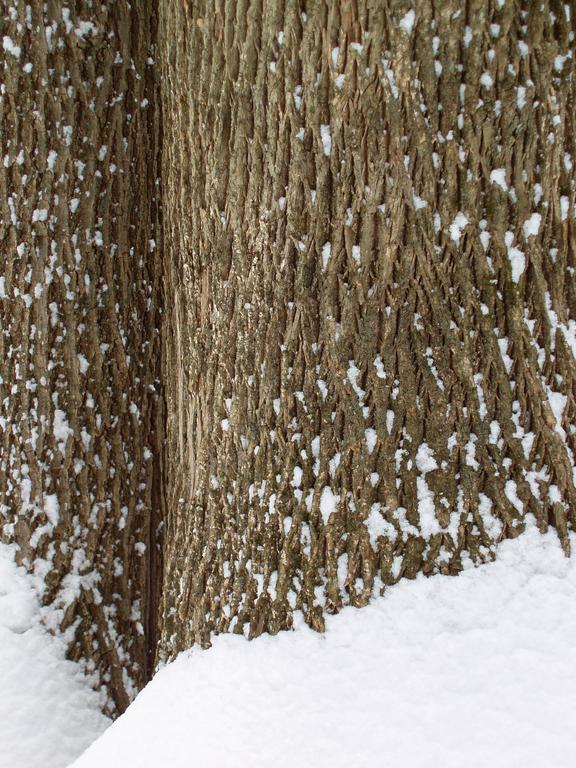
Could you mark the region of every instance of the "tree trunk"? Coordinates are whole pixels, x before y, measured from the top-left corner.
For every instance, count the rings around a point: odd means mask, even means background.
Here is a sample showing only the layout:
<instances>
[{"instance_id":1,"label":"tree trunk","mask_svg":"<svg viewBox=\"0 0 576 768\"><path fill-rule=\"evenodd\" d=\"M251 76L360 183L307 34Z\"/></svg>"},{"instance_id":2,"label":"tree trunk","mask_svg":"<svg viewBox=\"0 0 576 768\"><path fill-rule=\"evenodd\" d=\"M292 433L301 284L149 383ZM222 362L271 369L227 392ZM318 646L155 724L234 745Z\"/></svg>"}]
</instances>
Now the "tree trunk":
<instances>
[{"instance_id":1,"label":"tree trunk","mask_svg":"<svg viewBox=\"0 0 576 768\"><path fill-rule=\"evenodd\" d=\"M419 572L458 573L466 561L490 560L499 539L519 535L527 514L534 514L542 530L554 524L566 549L576 501L574 469L576 317L573 165L575 161L574 14L567 3L490 0L420 0L413 11L406 0L193 0L161 0L159 24L163 118L163 173L167 312L164 328L167 417L165 569L161 616L161 653L167 657L193 643L208 644L211 632L274 632L291 625L293 611L301 608L310 626L322 628L324 611L338 611L343 604L364 605L375 591Z\"/></svg>"},{"instance_id":2,"label":"tree trunk","mask_svg":"<svg viewBox=\"0 0 576 768\"><path fill-rule=\"evenodd\" d=\"M87 671L97 671L111 691L110 710L122 710L149 673L148 650L155 648L155 534L159 504L159 443L162 413L158 393L158 320L159 270L156 254L159 126L152 44L156 23L153 2L116 0L107 3L5 0L2 11L0 116L2 156L0 171L0 242L3 261L0 286L0 531L3 540L18 544L18 558L40 578L50 625L66 632L72 657L85 659Z\"/></svg>"},{"instance_id":3,"label":"tree trunk","mask_svg":"<svg viewBox=\"0 0 576 768\"><path fill-rule=\"evenodd\" d=\"M567 551L576 500L574 465L576 379L574 13L560 2L417 0L414 11L406 0L160 0L158 25L160 74L154 65L155 3L7 0L2 25L0 236L4 264L0 287L0 533L43 584L48 622L67 633L72 654L101 676L111 691L110 710L121 711L149 675L156 647L156 608L160 598L160 520L165 510L159 652L166 659L193 643L209 644L211 632L259 633L290 627L295 609L316 629L346 602L358 606L405 575L458 572L466 562L491 559L498 539L519 534L527 514L556 527ZM163 279L158 255L160 174L164 212ZM164 294L163 346L158 335L160 290ZM160 381L166 390L166 443L164 431ZM163 137L156 94L162 88Z\"/></svg>"}]
</instances>

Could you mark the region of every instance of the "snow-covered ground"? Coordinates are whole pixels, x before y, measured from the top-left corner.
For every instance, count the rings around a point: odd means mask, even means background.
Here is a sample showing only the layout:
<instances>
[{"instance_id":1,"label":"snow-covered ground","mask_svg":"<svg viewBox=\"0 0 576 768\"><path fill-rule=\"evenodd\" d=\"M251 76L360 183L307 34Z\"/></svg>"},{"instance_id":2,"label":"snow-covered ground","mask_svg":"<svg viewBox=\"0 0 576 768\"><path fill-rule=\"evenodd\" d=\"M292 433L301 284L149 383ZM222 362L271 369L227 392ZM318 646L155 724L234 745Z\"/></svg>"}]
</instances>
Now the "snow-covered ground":
<instances>
[{"instance_id":1,"label":"snow-covered ground","mask_svg":"<svg viewBox=\"0 0 576 768\"><path fill-rule=\"evenodd\" d=\"M457 578L435 577L401 582L365 609L348 609L328 619L326 635L318 635L306 627L274 637L265 636L251 643L238 636L220 636L210 651L192 650L161 670L124 715L74 763L75 758L110 725L99 712L100 701L75 664L65 660L62 642L46 633L39 621L41 611L31 578L12 563L12 550L0 544L0 768L64 768L72 763L73 768L287 768L380 768L572 768L576 751L576 731L572 722L576 704L576 557L565 559L553 532L543 537L531 526L520 539L501 543L496 563L467 570Z\"/></svg>"},{"instance_id":2,"label":"snow-covered ground","mask_svg":"<svg viewBox=\"0 0 576 768\"><path fill-rule=\"evenodd\" d=\"M65 768L110 724L99 712L100 697L90 689L77 664L65 660L63 641L48 634L40 623L41 610L31 577L13 563L13 550L0 543L0 768Z\"/></svg>"},{"instance_id":3,"label":"snow-covered ground","mask_svg":"<svg viewBox=\"0 0 576 768\"><path fill-rule=\"evenodd\" d=\"M464 571L458 578L434 577L402 582L366 609L348 609L328 620L326 635L319 635L302 626L295 632L249 642L238 636L220 636L210 651L192 650L161 670L124 715L72 765L77 768L381 768L573 768L576 758L576 557L565 559L553 533L543 537L532 526L521 538L501 544L496 563ZM47 703L39 703L38 716L40 722ZM13 768L32 764L12 761Z\"/></svg>"}]
</instances>

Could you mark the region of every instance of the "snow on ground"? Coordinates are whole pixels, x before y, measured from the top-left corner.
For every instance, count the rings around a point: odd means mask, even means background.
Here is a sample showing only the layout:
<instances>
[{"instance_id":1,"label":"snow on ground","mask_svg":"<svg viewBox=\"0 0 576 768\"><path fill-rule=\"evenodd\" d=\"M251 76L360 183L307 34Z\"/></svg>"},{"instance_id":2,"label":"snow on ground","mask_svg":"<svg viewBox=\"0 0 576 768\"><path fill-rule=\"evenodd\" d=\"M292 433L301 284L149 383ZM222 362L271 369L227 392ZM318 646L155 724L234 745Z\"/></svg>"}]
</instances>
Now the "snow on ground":
<instances>
[{"instance_id":1,"label":"snow on ground","mask_svg":"<svg viewBox=\"0 0 576 768\"><path fill-rule=\"evenodd\" d=\"M327 621L326 635L318 635L302 625L296 632L249 641L237 636L219 636L210 651L192 650L161 670L123 716L73 764L73 768L363 768L573 768L576 751L576 731L573 721L576 704L576 557L565 559L553 532L542 537L532 526L519 540L502 542L496 563L466 570L457 579L439 576L402 582L365 609L349 608Z\"/></svg>"},{"instance_id":2,"label":"snow on ground","mask_svg":"<svg viewBox=\"0 0 576 768\"><path fill-rule=\"evenodd\" d=\"M89 686L78 665L65 659L63 642L47 633L40 623L40 605L30 576L14 564L12 549L0 543L0 768L64 768L81 753L108 725L109 721L99 712L100 698Z\"/></svg>"}]
</instances>

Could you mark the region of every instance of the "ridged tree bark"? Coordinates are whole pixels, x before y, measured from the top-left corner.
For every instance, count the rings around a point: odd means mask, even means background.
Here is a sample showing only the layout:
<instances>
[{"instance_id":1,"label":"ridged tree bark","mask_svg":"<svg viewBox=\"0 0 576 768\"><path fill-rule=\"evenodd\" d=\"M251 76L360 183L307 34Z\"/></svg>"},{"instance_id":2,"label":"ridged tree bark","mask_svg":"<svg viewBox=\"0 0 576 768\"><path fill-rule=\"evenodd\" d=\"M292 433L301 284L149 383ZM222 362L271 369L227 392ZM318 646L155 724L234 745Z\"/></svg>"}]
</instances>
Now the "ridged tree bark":
<instances>
[{"instance_id":1,"label":"ridged tree bark","mask_svg":"<svg viewBox=\"0 0 576 768\"><path fill-rule=\"evenodd\" d=\"M101 676L111 693L110 711L121 711L152 670L161 573L160 658L226 630L256 636L289 627L296 609L317 629L346 602L359 606L405 575L458 572L466 561L487 561L501 537L518 535L530 513L544 530L554 524L567 551L576 500L574 465L576 376L574 13L569 3L502 0L338 0L160 0L158 30L154 2L4 0L0 32L0 248L0 533L43 585L47 621L69 638L71 654ZM164 494L165 567L160 570L158 543ZM164 220L161 278L158 229L160 177ZM161 372L159 331L161 279L165 307ZM161 383L166 393L166 443L164 435Z\"/></svg>"},{"instance_id":2,"label":"ridged tree bark","mask_svg":"<svg viewBox=\"0 0 576 768\"><path fill-rule=\"evenodd\" d=\"M574 54L575 11L569 3L518 0L340 0L161 0L159 25L163 119L163 176L166 246L165 380L167 409L165 570L161 619L161 653L168 657L192 643L208 644L211 632L274 632L291 625L293 611L301 608L312 627L322 628L324 612L338 611L344 603L363 606L374 592L416 573L458 573L466 560L490 560L498 540L521 532L526 514L534 514L542 530L554 524L566 549L576 503L574 468L576 324L574 206L575 119Z\"/></svg>"},{"instance_id":3,"label":"ridged tree bark","mask_svg":"<svg viewBox=\"0 0 576 768\"><path fill-rule=\"evenodd\" d=\"M159 481L158 442L161 435L161 406L158 394L159 335L158 330L159 263L156 256L159 128L153 44L156 22L153 2L66 0L5 0L0 5L0 325L0 533L2 540L18 544L18 559L39 577L50 626L66 633L72 658L82 658L108 685L110 711L122 710L149 674L148 649L154 646L155 552Z\"/></svg>"}]
</instances>

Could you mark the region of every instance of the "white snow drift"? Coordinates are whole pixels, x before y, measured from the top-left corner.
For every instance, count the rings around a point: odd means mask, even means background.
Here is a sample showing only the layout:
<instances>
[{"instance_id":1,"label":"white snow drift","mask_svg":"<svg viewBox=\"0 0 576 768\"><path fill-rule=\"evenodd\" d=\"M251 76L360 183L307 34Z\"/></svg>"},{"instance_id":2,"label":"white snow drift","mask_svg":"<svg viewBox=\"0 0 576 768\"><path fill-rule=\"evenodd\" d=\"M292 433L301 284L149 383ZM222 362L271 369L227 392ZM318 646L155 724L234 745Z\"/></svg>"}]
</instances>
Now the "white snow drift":
<instances>
[{"instance_id":1,"label":"white snow drift","mask_svg":"<svg viewBox=\"0 0 576 768\"><path fill-rule=\"evenodd\" d=\"M389 765L395 768L566 768L574 766L576 735L573 719L576 708L576 559L564 558L554 532L542 537L532 525L520 539L502 543L495 563L465 570L457 579L438 576L402 582L366 609L348 609L328 620L326 635L318 635L302 625L294 632L250 642L239 636L220 636L210 651L192 650L161 670L131 707L73 766L79 768L378 768Z\"/></svg>"},{"instance_id":2,"label":"white snow drift","mask_svg":"<svg viewBox=\"0 0 576 768\"><path fill-rule=\"evenodd\" d=\"M89 686L78 665L65 659L65 649L62 641L48 634L39 621L41 610L31 577L13 563L13 550L0 543L0 768L64 768L81 753L110 723L100 712L101 699Z\"/></svg>"}]
</instances>

